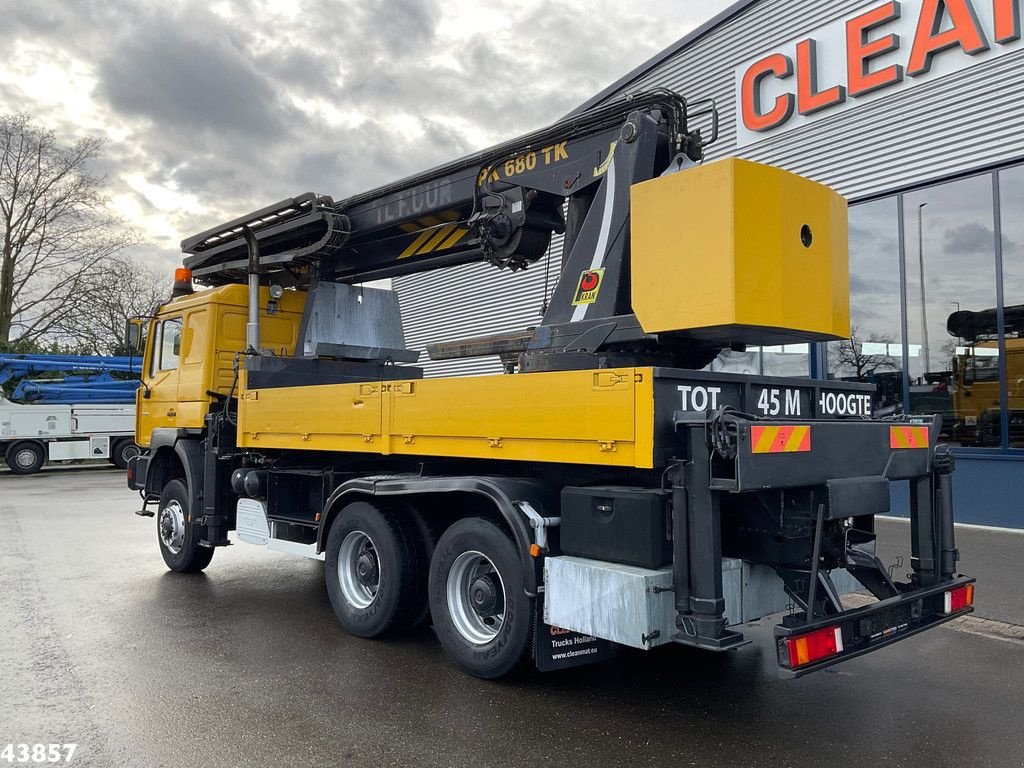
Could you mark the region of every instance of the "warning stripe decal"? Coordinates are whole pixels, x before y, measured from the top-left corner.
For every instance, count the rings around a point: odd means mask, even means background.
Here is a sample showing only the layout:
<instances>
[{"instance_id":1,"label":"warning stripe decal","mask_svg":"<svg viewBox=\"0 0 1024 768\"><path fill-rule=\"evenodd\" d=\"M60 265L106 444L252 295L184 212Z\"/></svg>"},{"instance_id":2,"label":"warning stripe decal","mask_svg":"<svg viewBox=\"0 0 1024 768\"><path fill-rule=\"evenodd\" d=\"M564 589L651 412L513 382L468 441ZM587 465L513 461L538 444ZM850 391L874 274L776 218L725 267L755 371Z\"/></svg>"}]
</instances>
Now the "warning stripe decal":
<instances>
[{"instance_id":1,"label":"warning stripe decal","mask_svg":"<svg viewBox=\"0 0 1024 768\"><path fill-rule=\"evenodd\" d=\"M791 426L751 426L751 447L752 453L768 453L807 452L811 451L811 430L810 425L795 425Z\"/></svg>"},{"instance_id":2,"label":"warning stripe decal","mask_svg":"<svg viewBox=\"0 0 1024 768\"><path fill-rule=\"evenodd\" d=\"M470 231L466 227L460 227L455 223L448 223L432 227L421 231L420 235L399 255L398 259L404 259L416 255L422 255L437 250L445 250L454 246Z\"/></svg>"},{"instance_id":3,"label":"warning stripe decal","mask_svg":"<svg viewBox=\"0 0 1024 768\"><path fill-rule=\"evenodd\" d=\"M890 448L895 449L908 449L929 448L929 428L925 426L892 426L890 429Z\"/></svg>"}]
</instances>

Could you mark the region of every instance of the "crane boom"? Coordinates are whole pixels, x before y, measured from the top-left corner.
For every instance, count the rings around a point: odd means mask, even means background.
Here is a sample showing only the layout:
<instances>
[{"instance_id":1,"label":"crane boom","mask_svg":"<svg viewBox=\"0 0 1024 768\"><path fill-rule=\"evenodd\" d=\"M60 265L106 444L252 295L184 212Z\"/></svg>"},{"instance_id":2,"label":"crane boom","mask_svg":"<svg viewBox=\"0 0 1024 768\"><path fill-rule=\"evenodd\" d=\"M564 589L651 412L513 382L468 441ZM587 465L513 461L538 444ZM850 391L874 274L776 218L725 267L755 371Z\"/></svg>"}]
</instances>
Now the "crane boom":
<instances>
[{"instance_id":1,"label":"crane boom","mask_svg":"<svg viewBox=\"0 0 1024 768\"><path fill-rule=\"evenodd\" d=\"M644 127L653 139L644 174L648 178L661 172L677 154L699 161L707 143L698 132L688 130L689 106L681 96L663 89L626 97L497 146L388 185L338 201L328 196L308 193L288 199L207 230L181 242L186 264L198 281L215 286L245 280L248 254L242 228L249 227L259 243L262 274L272 274L278 282L302 285L316 276L342 282L358 282L483 260L518 270L544 255L553 233L562 233L583 210L570 206L568 224L563 215L563 203L576 198L592 197L620 140L635 142Z\"/></svg>"}]
</instances>

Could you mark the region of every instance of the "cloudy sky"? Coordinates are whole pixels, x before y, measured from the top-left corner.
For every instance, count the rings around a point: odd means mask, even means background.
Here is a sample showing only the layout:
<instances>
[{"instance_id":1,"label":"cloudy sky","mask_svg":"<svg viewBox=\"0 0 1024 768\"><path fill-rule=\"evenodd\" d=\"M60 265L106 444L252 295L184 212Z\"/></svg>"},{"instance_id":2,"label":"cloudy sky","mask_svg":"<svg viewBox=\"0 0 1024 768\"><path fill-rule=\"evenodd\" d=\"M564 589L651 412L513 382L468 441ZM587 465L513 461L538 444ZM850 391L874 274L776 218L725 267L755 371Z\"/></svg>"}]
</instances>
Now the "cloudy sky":
<instances>
[{"instance_id":1,"label":"cloudy sky","mask_svg":"<svg viewBox=\"0 0 1024 768\"><path fill-rule=\"evenodd\" d=\"M0 112L26 111L69 141L83 135L105 136L109 143L99 171L108 176L111 205L145 237L138 257L170 266L179 260L178 243L184 237L229 218L306 190L339 198L437 164L551 122L730 4L730 0L576 0L487 3L470 0L242 0L195 2L136 0L0 0Z\"/></svg>"}]
</instances>

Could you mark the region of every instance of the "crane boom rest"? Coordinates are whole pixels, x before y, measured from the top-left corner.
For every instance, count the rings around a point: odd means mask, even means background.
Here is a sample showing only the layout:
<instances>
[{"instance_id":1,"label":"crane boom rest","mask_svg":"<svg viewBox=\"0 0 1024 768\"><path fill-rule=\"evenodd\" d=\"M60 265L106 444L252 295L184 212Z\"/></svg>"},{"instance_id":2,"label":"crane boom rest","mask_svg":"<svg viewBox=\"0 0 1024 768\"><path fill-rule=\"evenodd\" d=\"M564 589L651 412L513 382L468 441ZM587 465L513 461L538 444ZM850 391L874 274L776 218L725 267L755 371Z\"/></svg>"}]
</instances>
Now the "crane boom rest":
<instances>
[{"instance_id":1,"label":"crane boom rest","mask_svg":"<svg viewBox=\"0 0 1024 768\"><path fill-rule=\"evenodd\" d=\"M136 437L146 449L129 467L129 482L156 511L160 551L172 571L201 571L234 530L239 540L325 560L327 591L340 622L352 633L374 638L431 620L448 656L474 676L499 678L528 658L543 671L602 660L616 643L645 649L676 642L719 652L744 645L743 624L791 608L774 629L780 673L796 677L878 648L972 611L974 579L957 574L952 507L952 458L937 443L939 417L873 419L871 388L865 384L716 373L704 370L724 349L849 337L846 201L827 188L778 169L732 158L703 164L704 149L718 134L714 103L694 109L678 94L660 90L628 96L505 144L340 202L309 192L187 238L174 297L150 320ZM515 273L546 257L554 234L564 235L562 265L539 325L521 332L431 344L432 358L500 355L514 375L423 379L416 352L405 349L397 296L362 282L481 261ZM912 574L897 582L875 554L874 516L889 511L892 482L910 485ZM864 588L877 600L862 608L846 608L840 595ZM698 118L709 127L707 137L690 125ZM192 278L210 288L193 292Z\"/></svg>"}]
</instances>

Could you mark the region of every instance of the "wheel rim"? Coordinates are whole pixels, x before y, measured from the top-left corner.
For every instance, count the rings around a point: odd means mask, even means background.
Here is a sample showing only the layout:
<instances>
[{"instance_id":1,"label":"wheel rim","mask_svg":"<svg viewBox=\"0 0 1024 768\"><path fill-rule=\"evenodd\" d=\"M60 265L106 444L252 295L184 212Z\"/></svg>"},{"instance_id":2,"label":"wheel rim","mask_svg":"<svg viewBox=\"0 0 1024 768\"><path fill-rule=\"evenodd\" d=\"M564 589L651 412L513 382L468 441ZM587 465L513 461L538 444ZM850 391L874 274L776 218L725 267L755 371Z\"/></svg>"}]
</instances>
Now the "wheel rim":
<instances>
[{"instance_id":1,"label":"wheel rim","mask_svg":"<svg viewBox=\"0 0 1024 768\"><path fill-rule=\"evenodd\" d=\"M130 443L122 448L120 452L123 461L127 464L131 458L139 454L140 450L137 445Z\"/></svg>"},{"instance_id":2,"label":"wheel rim","mask_svg":"<svg viewBox=\"0 0 1024 768\"><path fill-rule=\"evenodd\" d=\"M184 540L184 512L179 502L172 499L160 512L158 526L159 535L162 544L167 550L176 555L181 551Z\"/></svg>"},{"instance_id":3,"label":"wheel rim","mask_svg":"<svg viewBox=\"0 0 1024 768\"><path fill-rule=\"evenodd\" d=\"M348 602L359 609L365 609L373 603L378 593L380 584L380 564L376 548L372 540L366 533L357 530L348 533L342 542L338 560L338 576L343 595Z\"/></svg>"},{"instance_id":4,"label":"wheel rim","mask_svg":"<svg viewBox=\"0 0 1024 768\"><path fill-rule=\"evenodd\" d=\"M37 456L36 452L29 448L25 448L16 452L14 459L16 464L19 468L27 469L33 467L37 461Z\"/></svg>"},{"instance_id":5,"label":"wheel rim","mask_svg":"<svg viewBox=\"0 0 1024 768\"><path fill-rule=\"evenodd\" d=\"M476 551L467 551L458 556L450 569L447 580L447 603L454 626L461 636L474 645L484 645L494 640L502 628L505 619L506 595L503 582L493 562L483 553Z\"/></svg>"}]
</instances>

